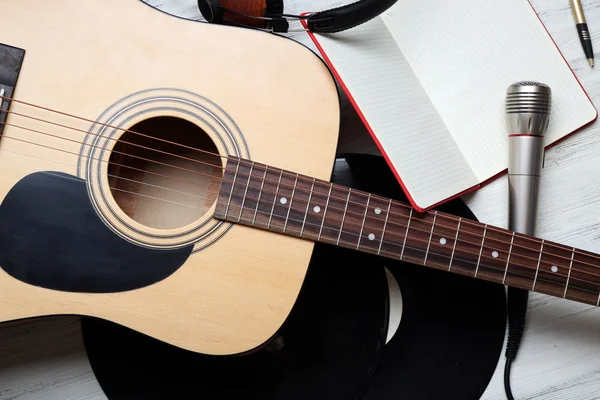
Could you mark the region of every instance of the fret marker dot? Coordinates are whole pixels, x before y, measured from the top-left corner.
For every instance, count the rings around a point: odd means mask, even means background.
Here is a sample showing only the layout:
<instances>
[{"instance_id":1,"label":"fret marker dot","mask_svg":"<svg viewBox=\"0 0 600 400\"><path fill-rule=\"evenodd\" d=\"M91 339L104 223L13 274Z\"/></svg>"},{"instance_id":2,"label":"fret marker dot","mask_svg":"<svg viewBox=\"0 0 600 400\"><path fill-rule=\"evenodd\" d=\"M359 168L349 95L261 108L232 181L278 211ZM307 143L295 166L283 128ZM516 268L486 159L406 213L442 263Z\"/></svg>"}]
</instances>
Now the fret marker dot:
<instances>
[{"instance_id":1,"label":"fret marker dot","mask_svg":"<svg viewBox=\"0 0 600 400\"><path fill-rule=\"evenodd\" d=\"M497 251L493 251L492 254L493 257L496 258L498 257L499 253Z\"/></svg>"},{"instance_id":2,"label":"fret marker dot","mask_svg":"<svg viewBox=\"0 0 600 400\"><path fill-rule=\"evenodd\" d=\"M319 213L321 209L319 206L315 206L313 209L315 213Z\"/></svg>"},{"instance_id":3,"label":"fret marker dot","mask_svg":"<svg viewBox=\"0 0 600 400\"><path fill-rule=\"evenodd\" d=\"M373 240L375 239L375 235L372 233L371 232L368 236L368 239L372 241Z\"/></svg>"},{"instance_id":4,"label":"fret marker dot","mask_svg":"<svg viewBox=\"0 0 600 400\"><path fill-rule=\"evenodd\" d=\"M445 245L447 242L446 238L442 238L444 237L440 238L439 242L443 245Z\"/></svg>"},{"instance_id":5,"label":"fret marker dot","mask_svg":"<svg viewBox=\"0 0 600 400\"><path fill-rule=\"evenodd\" d=\"M377 209L376 207L374 211L376 215L377 213L378 215L381 214L381 210L378 206Z\"/></svg>"},{"instance_id":6,"label":"fret marker dot","mask_svg":"<svg viewBox=\"0 0 600 400\"><path fill-rule=\"evenodd\" d=\"M558 267L556 265L552 265L551 270L551 271L555 273L558 272Z\"/></svg>"},{"instance_id":7,"label":"fret marker dot","mask_svg":"<svg viewBox=\"0 0 600 400\"><path fill-rule=\"evenodd\" d=\"M282 204L286 204L287 202L287 198L283 197L280 199L280 203Z\"/></svg>"}]
</instances>

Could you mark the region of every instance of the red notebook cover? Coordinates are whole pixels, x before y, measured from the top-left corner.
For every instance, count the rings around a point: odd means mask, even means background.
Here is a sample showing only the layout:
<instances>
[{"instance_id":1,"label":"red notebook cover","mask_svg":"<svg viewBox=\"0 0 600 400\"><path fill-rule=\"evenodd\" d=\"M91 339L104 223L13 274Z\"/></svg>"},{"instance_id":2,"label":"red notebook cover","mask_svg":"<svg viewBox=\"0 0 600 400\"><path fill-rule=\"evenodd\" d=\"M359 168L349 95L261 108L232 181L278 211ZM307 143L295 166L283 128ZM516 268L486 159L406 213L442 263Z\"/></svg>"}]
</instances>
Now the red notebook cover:
<instances>
[{"instance_id":1,"label":"red notebook cover","mask_svg":"<svg viewBox=\"0 0 600 400\"><path fill-rule=\"evenodd\" d=\"M474 191L486 185L507 173L507 168L488 179L481 182L442 200L430 206L424 207L419 206L415 201L409 190L403 182L402 178L398 172L394 167L388 155L385 151L369 122L355 100L351 92L343 81L334 64L330 59L317 38L315 34L309 31L306 22L302 19L302 23L312 41L315 45L334 76L343 90L384 158L392 171L407 197L413 208L418 212L424 212L432 209L440 205ZM558 47L537 13L529 1L529 4L559 53L590 102L593 105L592 101L562 53ZM590 122L571 132L547 146L546 149L553 147L584 127L595 121L598 115L597 110L595 116ZM312 14L310 11L302 14L304 16Z\"/></svg>"}]
</instances>

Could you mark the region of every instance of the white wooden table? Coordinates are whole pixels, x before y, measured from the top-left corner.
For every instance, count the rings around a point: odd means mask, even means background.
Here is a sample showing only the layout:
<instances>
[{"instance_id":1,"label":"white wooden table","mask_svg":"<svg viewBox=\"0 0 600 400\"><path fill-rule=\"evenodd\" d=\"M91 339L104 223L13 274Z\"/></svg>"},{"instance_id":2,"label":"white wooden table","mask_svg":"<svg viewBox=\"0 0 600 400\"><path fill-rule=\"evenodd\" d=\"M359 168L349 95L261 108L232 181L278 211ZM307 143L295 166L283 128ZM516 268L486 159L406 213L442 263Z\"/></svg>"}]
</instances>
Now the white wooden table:
<instances>
[{"instance_id":1,"label":"white wooden table","mask_svg":"<svg viewBox=\"0 0 600 400\"><path fill-rule=\"evenodd\" d=\"M531 294L526 331L518 358L513 367L512 381L513 393L517 399L600 399L600 309L542 295ZM0 400L67 399L106 400L92 372L83 347L78 317L64 317L4 326L0 329ZM547 152L542 186L537 236L600 253L600 122L597 122ZM600 107L600 71L589 68L578 40L568 0L531 0L532 4L597 107ZM464 198L480 221L506 227L507 185L505 177ZM341 149L371 152L375 147L347 102L344 107L344 117ZM195 0L144 0L167 12L191 19L201 20ZM350 2L348 0L287 0L286 12L315 11ZM600 49L600 0L583 0L593 41ZM505 399L502 382L503 364L502 359L482 399ZM317 51L305 33L292 33L288 35Z\"/></svg>"}]
</instances>

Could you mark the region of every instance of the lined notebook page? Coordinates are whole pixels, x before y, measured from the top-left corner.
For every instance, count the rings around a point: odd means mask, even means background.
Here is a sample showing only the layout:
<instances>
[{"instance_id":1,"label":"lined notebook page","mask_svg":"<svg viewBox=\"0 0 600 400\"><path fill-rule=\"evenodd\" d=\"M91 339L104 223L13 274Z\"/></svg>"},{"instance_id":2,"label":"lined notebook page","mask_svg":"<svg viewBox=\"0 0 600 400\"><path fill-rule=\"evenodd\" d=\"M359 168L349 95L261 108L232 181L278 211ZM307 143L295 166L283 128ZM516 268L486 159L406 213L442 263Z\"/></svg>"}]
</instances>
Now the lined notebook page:
<instances>
[{"instance_id":1,"label":"lined notebook page","mask_svg":"<svg viewBox=\"0 0 600 400\"><path fill-rule=\"evenodd\" d=\"M509 85L519 80L536 80L547 84L552 88L553 100L550 123L546 137L546 144L552 143L594 119L596 111L577 81L527 0L463 0L459 3L435 0L399 1L381 17L394 37L400 50L409 63L424 89L479 181L483 181L507 168L508 139L504 117L505 92ZM350 79L363 79L356 76Z\"/></svg>"},{"instance_id":2,"label":"lined notebook page","mask_svg":"<svg viewBox=\"0 0 600 400\"><path fill-rule=\"evenodd\" d=\"M318 34L317 40L361 111L414 201L423 208L475 185L478 180L430 99L381 18L376 18L348 31L332 34Z\"/></svg>"}]
</instances>

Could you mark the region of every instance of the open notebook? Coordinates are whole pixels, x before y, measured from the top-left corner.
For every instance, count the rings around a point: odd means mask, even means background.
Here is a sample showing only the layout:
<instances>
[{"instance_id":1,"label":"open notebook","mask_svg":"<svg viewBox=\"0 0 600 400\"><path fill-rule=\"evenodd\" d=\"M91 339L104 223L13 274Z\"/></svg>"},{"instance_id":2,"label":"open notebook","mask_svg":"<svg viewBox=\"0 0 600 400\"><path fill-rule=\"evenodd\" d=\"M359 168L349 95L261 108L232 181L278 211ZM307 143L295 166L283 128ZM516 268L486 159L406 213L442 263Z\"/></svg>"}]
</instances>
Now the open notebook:
<instances>
[{"instance_id":1,"label":"open notebook","mask_svg":"<svg viewBox=\"0 0 600 400\"><path fill-rule=\"evenodd\" d=\"M460 2L433 0L401 0L384 14L358 27L335 34L310 34L317 47L343 87L395 174L414 207L421 212L476 188L505 172L508 158L508 140L505 122L504 105L506 89L514 82L528 80L543 82L551 87L553 96L551 119L545 141L550 145L597 118L596 110L530 4L527 0L464 0Z\"/></svg>"}]
</instances>

